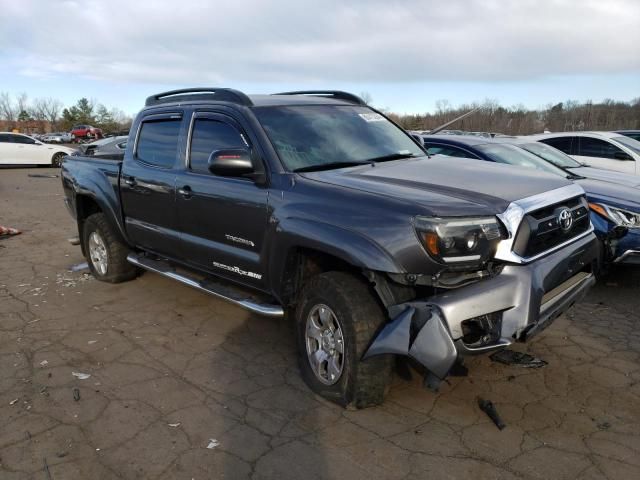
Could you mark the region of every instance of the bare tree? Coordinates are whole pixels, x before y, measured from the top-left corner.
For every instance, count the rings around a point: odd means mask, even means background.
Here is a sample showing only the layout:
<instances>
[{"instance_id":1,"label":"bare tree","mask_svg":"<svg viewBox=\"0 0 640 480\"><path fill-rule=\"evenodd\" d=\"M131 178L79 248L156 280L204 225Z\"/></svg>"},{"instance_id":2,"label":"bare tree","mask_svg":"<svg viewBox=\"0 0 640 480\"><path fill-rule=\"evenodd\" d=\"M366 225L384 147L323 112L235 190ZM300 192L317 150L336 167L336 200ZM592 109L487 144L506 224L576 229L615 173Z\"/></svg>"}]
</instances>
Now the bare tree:
<instances>
[{"instance_id":1,"label":"bare tree","mask_svg":"<svg viewBox=\"0 0 640 480\"><path fill-rule=\"evenodd\" d=\"M0 92L0 116L9 123L9 128L13 128L16 118L18 114L16 111L17 110L13 102L9 93L4 92Z\"/></svg>"},{"instance_id":2,"label":"bare tree","mask_svg":"<svg viewBox=\"0 0 640 480\"><path fill-rule=\"evenodd\" d=\"M47 97L49 98L42 99L43 103L43 108L46 120L51 124L51 128L55 130L59 118L64 104L57 99L51 97Z\"/></svg>"}]
</instances>

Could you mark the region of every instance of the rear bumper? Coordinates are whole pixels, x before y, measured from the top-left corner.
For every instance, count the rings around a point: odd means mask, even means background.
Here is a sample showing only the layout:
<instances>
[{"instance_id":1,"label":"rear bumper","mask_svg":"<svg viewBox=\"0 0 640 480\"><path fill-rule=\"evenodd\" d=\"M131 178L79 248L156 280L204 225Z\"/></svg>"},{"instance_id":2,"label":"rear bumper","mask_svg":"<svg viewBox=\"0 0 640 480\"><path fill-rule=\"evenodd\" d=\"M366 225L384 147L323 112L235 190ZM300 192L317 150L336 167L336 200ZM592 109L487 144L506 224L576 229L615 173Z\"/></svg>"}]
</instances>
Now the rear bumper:
<instances>
[{"instance_id":1,"label":"rear bumper","mask_svg":"<svg viewBox=\"0 0 640 480\"><path fill-rule=\"evenodd\" d=\"M595 277L591 272L598 256L598 245L595 235L591 234L562 249L527 265L506 265L499 274L492 278L430 298L396 305L388 309L392 320L374 340L364 358L375 355L392 353L408 355L418 361L439 378L445 378L458 356L480 354L501 349L515 341L524 341L544 329L584 295L595 282ZM465 322L486 316L494 320L494 331L486 343L468 344L465 335Z\"/></svg>"}]
</instances>

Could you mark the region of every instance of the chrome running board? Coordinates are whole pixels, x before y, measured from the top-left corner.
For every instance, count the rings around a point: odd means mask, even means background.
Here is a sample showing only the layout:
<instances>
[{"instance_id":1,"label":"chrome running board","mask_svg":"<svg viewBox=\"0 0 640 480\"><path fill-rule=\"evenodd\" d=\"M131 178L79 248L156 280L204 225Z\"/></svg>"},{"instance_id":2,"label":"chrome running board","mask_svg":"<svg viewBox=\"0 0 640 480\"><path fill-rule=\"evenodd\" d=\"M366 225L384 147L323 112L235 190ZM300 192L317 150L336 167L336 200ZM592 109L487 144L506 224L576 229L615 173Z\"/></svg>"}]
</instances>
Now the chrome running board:
<instances>
[{"instance_id":1,"label":"chrome running board","mask_svg":"<svg viewBox=\"0 0 640 480\"><path fill-rule=\"evenodd\" d=\"M153 259L132 253L127 256L127 261L139 267L178 281L189 286L229 302L257 314L273 317L280 317L284 316L284 311L281 305L264 302L256 295L249 293L242 289L211 278L199 278L195 275L184 272L179 272L167 262Z\"/></svg>"}]
</instances>

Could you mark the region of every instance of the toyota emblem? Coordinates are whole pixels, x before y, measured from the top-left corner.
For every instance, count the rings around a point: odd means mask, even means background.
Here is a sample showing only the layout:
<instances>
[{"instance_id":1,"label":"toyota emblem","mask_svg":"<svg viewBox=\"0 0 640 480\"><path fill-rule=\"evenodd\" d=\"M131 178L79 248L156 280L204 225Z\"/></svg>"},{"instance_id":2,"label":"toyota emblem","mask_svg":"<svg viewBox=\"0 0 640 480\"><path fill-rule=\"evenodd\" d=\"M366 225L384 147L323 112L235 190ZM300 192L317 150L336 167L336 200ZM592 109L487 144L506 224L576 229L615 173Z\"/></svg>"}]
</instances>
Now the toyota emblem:
<instances>
[{"instance_id":1,"label":"toyota emblem","mask_svg":"<svg viewBox=\"0 0 640 480\"><path fill-rule=\"evenodd\" d=\"M573 217L571 211L567 208L563 208L560 212L558 216L558 221L561 228L565 233L570 230L572 226L573 222Z\"/></svg>"}]
</instances>

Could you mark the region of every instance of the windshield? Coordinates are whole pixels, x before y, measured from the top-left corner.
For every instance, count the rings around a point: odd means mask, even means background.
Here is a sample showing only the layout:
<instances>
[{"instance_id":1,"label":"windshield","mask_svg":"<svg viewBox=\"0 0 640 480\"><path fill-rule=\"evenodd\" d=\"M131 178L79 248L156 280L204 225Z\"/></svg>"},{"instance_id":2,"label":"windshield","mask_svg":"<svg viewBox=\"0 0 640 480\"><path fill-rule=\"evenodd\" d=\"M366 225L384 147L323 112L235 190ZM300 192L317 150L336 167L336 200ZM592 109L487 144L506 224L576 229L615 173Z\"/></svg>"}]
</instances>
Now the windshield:
<instances>
[{"instance_id":1,"label":"windshield","mask_svg":"<svg viewBox=\"0 0 640 480\"><path fill-rule=\"evenodd\" d=\"M537 156L532 154L525 150L516 146L508 144L485 144L475 147L479 150L483 152L493 160L500 163L526 167L531 168L566 177L567 175L564 171Z\"/></svg>"},{"instance_id":2,"label":"windshield","mask_svg":"<svg viewBox=\"0 0 640 480\"><path fill-rule=\"evenodd\" d=\"M632 138L624 136L620 136L618 137L612 137L612 139L621 144L632 150L636 153L640 154L640 141L632 139Z\"/></svg>"},{"instance_id":3,"label":"windshield","mask_svg":"<svg viewBox=\"0 0 640 480\"><path fill-rule=\"evenodd\" d=\"M574 168L582 166L582 164L573 159L563 152L555 148L540 142L533 142L535 143L518 144L518 146L539 157L544 159L561 168Z\"/></svg>"},{"instance_id":4,"label":"windshield","mask_svg":"<svg viewBox=\"0 0 640 480\"><path fill-rule=\"evenodd\" d=\"M259 107L253 110L265 130L285 167L290 170L309 169L324 165L334 164L338 167L374 160L379 161L393 159L402 156L421 156L425 154L408 135L381 115L366 107L330 105Z\"/></svg>"}]
</instances>

